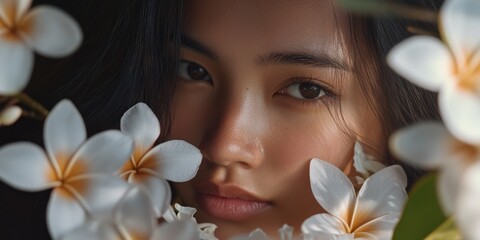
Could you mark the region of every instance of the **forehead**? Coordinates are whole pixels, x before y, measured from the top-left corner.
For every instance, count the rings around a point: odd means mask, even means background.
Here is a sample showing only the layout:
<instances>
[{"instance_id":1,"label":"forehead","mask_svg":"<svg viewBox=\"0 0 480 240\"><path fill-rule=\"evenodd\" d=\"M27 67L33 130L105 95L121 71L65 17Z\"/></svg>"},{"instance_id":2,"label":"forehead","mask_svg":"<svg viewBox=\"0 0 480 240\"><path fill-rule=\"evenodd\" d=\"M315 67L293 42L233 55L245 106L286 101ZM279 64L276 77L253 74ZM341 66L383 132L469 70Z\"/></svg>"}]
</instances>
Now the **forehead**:
<instances>
[{"instance_id":1,"label":"forehead","mask_svg":"<svg viewBox=\"0 0 480 240\"><path fill-rule=\"evenodd\" d=\"M187 0L186 24L185 31L188 35L210 46L215 50L242 55L249 51L259 54L270 51L282 51L335 52L335 55L340 55L339 46L343 41L340 33L341 26L345 26L347 17L345 13L339 10L331 0Z\"/></svg>"}]
</instances>

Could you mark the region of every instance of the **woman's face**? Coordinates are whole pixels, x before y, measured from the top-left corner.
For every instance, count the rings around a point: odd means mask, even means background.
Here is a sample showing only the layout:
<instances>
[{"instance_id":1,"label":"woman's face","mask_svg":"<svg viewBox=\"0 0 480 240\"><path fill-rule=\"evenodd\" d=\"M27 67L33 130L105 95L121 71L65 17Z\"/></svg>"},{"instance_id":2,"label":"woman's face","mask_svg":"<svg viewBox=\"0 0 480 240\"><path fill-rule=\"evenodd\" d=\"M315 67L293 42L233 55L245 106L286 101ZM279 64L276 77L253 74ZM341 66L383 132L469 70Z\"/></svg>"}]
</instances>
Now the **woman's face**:
<instances>
[{"instance_id":1,"label":"woman's face","mask_svg":"<svg viewBox=\"0 0 480 240\"><path fill-rule=\"evenodd\" d=\"M187 6L180 71L181 78L178 83L174 101L174 118L170 138L183 139L201 148L204 158L197 175L192 181L174 185L184 204L199 209L196 215L198 222L212 222L219 226L216 233L222 240L229 236L250 232L258 227L274 235L284 223L294 226L298 232L302 222L310 216L322 211L311 191L309 180L309 162L313 157L326 160L342 169L347 174L351 174L353 146L356 139L377 143L382 141L379 121L369 108L359 84L352 70L352 63L339 27L346 26L346 15L334 7L331 1L323 0L230 0L189 0Z\"/></svg>"}]
</instances>

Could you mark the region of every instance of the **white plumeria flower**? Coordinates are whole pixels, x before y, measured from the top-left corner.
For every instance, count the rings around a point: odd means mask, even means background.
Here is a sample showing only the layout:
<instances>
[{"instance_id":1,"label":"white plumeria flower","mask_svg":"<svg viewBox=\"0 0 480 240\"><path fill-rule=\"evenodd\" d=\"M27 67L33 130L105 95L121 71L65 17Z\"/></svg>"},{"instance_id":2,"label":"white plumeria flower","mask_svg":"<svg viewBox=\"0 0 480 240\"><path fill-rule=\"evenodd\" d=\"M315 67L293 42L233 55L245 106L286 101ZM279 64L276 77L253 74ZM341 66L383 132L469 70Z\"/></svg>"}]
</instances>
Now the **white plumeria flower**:
<instances>
[{"instance_id":1,"label":"white plumeria flower","mask_svg":"<svg viewBox=\"0 0 480 240\"><path fill-rule=\"evenodd\" d=\"M3 126L7 126L11 125L17 121L21 116L22 114L22 110L20 107L16 106L10 106L5 109L3 109L0 113L0 127Z\"/></svg>"},{"instance_id":2,"label":"white plumeria flower","mask_svg":"<svg viewBox=\"0 0 480 240\"><path fill-rule=\"evenodd\" d=\"M480 145L473 145L457 140L441 123L433 122L425 122L410 126L394 133L390 139L390 148L395 155L411 165L431 170L439 170L438 187L439 198L443 208L447 214L453 214L458 203L457 198L460 194L462 177L469 166L475 162L480 160ZM480 205L476 208L480 211Z\"/></svg>"},{"instance_id":3,"label":"white plumeria flower","mask_svg":"<svg viewBox=\"0 0 480 240\"><path fill-rule=\"evenodd\" d=\"M33 68L34 56L33 51L47 57L62 57L70 54L79 47L83 37L79 26L74 19L61 10L50 6L38 6L29 11L32 0L0 0L0 95L13 95L23 90L27 84Z\"/></svg>"},{"instance_id":4,"label":"white plumeria flower","mask_svg":"<svg viewBox=\"0 0 480 240\"><path fill-rule=\"evenodd\" d=\"M146 104L142 103L138 103L127 111L121 118L121 130L134 139L134 150L130 160L124 166L121 172L121 176L125 178L129 183L142 185L147 189L151 196L155 206L155 211L158 217L162 216L166 211L171 198L171 191L167 180L178 182L188 181L195 176L199 167L202 157L200 151L192 145L182 140L171 140L154 146L155 142L160 134L160 125L156 116ZM160 199L167 195L167 204L161 204Z\"/></svg>"},{"instance_id":5,"label":"white plumeria flower","mask_svg":"<svg viewBox=\"0 0 480 240\"><path fill-rule=\"evenodd\" d=\"M89 213L99 208L106 208L114 205L128 188L128 184L113 175L125 162L132 151L133 144L131 138L118 131L106 131L95 135L86 142L86 132L83 120L74 105L69 100L63 100L55 106L47 118L44 127L44 140L46 152L35 144L26 142L11 143L0 148L0 179L18 189L26 191L38 191L53 188L47 208L47 224L52 238L57 238L81 224Z\"/></svg>"},{"instance_id":6,"label":"white plumeria flower","mask_svg":"<svg viewBox=\"0 0 480 240\"><path fill-rule=\"evenodd\" d=\"M448 129L458 138L473 144L480 142L480 24L480 0L447 0L441 10L440 15L440 28L445 44L436 38L428 36L415 36L397 45L389 54L387 59L391 67L401 75L415 84L431 91L439 92L439 107L441 111L441 115Z\"/></svg>"},{"instance_id":7,"label":"white plumeria flower","mask_svg":"<svg viewBox=\"0 0 480 240\"><path fill-rule=\"evenodd\" d=\"M384 168L385 168L385 165L377 161L374 157L369 155L365 153L359 141L358 140L355 144L354 151L354 167L360 176L355 176L358 185L362 185L366 178Z\"/></svg>"},{"instance_id":8,"label":"white plumeria flower","mask_svg":"<svg viewBox=\"0 0 480 240\"><path fill-rule=\"evenodd\" d=\"M193 223L189 221L181 221L173 223L166 223L156 226L156 217L151 199L147 192L141 186L132 186L125 194L112 210L106 214L93 216L81 226L66 234L63 240L82 240L86 239L93 240L117 240L127 239L150 240L176 239L197 240L198 238L197 232ZM165 203L166 198L162 199Z\"/></svg>"},{"instance_id":9,"label":"white plumeria flower","mask_svg":"<svg viewBox=\"0 0 480 240\"><path fill-rule=\"evenodd\" d=\"M190 221L194 223L197 227L197 232L201 240L219 240L216 238L214 233L217 228L216 224L210 223L202 223L198 224L196 219L194 216L197 210L191 207L182 206L176 203L174 209L170 206L167 213L163 215L164 219L168 222L185 221ZM178 212L176 214L175 208Z\"/></svg>"},{"instance_id":10,"label":"white plumeria flower","mask_svg":"<svg viewBox=\"0 0 480 240\"><path fill-rule=\"evenodd\" d=\"M325 161L317 159L313 159L310 164L310 178L312 191L316 199L326 212L324 213L315 215L307 219L302 225L302 231L308 239L391 239L394 228L400 217L404 204L407 199L407 194L405 190L407 182L406 176L402 168L397 165L387 167L367 178L357 195L352 184L346 175L335 166Z\"/></svg>"}]
</instances>

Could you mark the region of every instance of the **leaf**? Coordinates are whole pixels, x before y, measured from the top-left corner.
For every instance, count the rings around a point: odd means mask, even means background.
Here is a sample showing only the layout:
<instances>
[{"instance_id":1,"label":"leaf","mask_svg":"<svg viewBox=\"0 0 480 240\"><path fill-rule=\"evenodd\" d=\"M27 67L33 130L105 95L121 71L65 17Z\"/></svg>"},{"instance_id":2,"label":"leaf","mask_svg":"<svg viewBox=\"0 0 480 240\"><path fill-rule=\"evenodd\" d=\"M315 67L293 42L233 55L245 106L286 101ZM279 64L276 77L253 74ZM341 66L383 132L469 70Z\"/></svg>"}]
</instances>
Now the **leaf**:
<instances>
[{"instance_id":1,"label":"leaf","mask_svg":"<svg viewBox=\"0 0 480 240\"><path fill-rule=\"evenodd\" d=\"M429 234L440 226L447 219L440 206L437 195L437 174L431 174L424 177L418 181L410 192L410 198L405 207L401 218L394 232L393 239L425 239Z\"/></svg>"},{"instance_id":2,"label":"leaf","mask_svg":"<svg viewBox=\"0 0 480 240\"><path fill-rule=\"evenodd\" d=\"M462 239L461 235L457 228L456 227L455 222L454 222L452 217L450 217L443 223L434 231L425 238L425 240L458 240Z\"/></svg>"}]
</instances>

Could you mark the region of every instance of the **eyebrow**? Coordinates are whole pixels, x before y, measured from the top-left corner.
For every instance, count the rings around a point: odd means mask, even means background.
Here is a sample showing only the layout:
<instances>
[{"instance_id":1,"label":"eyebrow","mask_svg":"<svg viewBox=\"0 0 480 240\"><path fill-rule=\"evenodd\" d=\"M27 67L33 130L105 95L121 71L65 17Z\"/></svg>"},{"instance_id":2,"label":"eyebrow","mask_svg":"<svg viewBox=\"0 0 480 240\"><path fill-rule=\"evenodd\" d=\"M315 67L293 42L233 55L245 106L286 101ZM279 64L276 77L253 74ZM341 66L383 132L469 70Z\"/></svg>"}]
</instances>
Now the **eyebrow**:
<instances>
[{"instance_id":1,"label":"eyebrow","mask_svg":"<svg viewBox=\"0 0 480 240\"><path fill-rule=\"evenodd\" d=\"M345 71L350 71L349 65L337 58L324 53L296 52L275 52L264 56L260 56L257 61L257 63L262 65L275 64L279 64L302 65L314 67L333 68ZM181 41L182 45L193 50L198 52L214 60L218 60L217 54L213 51L211 47L203 43L184 33L181 36Z\"/></svg>"},{"instance_id":2,"label":"eyebrow","mask_svg":"<svg viewBox=\"0 0 480 240\"><path fill-rule=\"evenodd\" d=\"M345 71L350 71L350 67L346 63L341 60L337 58L324 53L295 52L275 52L259 58L258 62L263 65L274 64L284 64L303 65L307 66L316 67L333 68Z\"/></svg>"},{"instance_id":3,"label":"eyebrow","mask_svg":"<svg viewBox=\"0 0 480 240\"><path fill-rule=\"evenodd\" d=\"M182 45L186 47L196 51L203 54L204 55L215 60L219 58L218 57L212 49L212 48L205 44L185 34L181 34L181 41Z\"/></svg>"}]
</instances>

